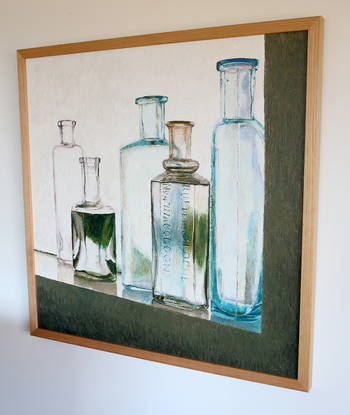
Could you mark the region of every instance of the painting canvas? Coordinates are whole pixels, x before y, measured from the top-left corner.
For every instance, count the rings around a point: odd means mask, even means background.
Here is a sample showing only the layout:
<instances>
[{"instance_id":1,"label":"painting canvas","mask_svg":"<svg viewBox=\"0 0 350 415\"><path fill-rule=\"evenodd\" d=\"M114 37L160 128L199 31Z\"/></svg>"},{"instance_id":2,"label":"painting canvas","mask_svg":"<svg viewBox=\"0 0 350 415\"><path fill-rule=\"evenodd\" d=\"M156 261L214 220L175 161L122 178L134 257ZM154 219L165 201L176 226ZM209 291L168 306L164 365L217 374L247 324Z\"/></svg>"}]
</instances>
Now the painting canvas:
<instances>
[{"instance_id":1,"label":"painting canvas","mask_svg":"<svg viewBox=\"0 0 350 415\"><path fill-rule=\"evenodd\" d=\"M154 140L159 134L166 144L164 126L156 126L160 117L155 97L162 97L166 103L157 103L165 112L166 120L189 120L194 122L192 145L193 158L200 163L199 173L210 181L211 175L211 149L214 126L220 118L220 76L215 65L226 57L256 58L259 64L256 76L258 85L254 107L258 119L264 121L264 36L244 37L177 44L69 55L62 57L50 57L32 60L27 63L29 118L31 145L34 226L35 232L36 270L51 257L53 263L59 248L59 270L47 276L75 284L73 268L68 266L72 261L71 207L81 199L82 189L79 156L100 157L101 200L113 208L117 219L116 239L117 249L115 265L122 275L123 284L116 290L117 283L105 284L109 290L115 290L118 296L126 298L139 297L146 303L152 303L152 253L150 181L164 171L162 162L169 157L169 145L155 145ZM75 147L71 148L64 144L61 149L57 120L75 120ZM85 278L79 270L90 266L86 263L75 265L75 282L87 286L91 278ZM64 143L69 142L73 127L67 126L59 127L67 136L61 137ZM107 273L94 279L93 288L99 288L95 282L106 282ZM203 306L198 314L211 319L208 310ZM64 230L56 237L57 220ZM227 317L222 319L223 323L236 324ZM89 253L79 252L80 262ZM73 213L73 224L77 223L78 213ZM256 325L247 323L247 329L255 329ZM209 268L204 264L203 273L208 274ZM234 180L228 169L227 180ZM156 116L150 119L153 105ZM226 256L227 267L233 266ZM64 246L57 248L56 239ZM248 145L256 146L263 139ZM208 243L201 244L206 252ZM193 315L195 306L188 308ZM230 192L226 191L224 197L229 198ZM94 208L95 215L103 216ZM262 321L257 319L259 330ZM184 308L175 307L179 313ZM52 176L55 167L55 183ZM219 188L228 186L218 183ZM66 243L64 232L69 236ZM124 243L122 256L121 239ZM220 211L215 217L220 220ZM55 218L54 200L57 212ZM91 252L90 256L100 255ZM233 221L232 217L226 225Z\"/></svg>"},{"instance_id":2,"label":"painting canvas","mask_svg":"<svg viewBox=\"0 0 350 415\"><path fill-rule=\"evenodd\" d=\"M26 115L31 187L32 251L36 330L40 333L59 333L64 342L79 338L105 345L114 344L119 352L158 360L157 356L174 356L177 364L192 361L294 380L298 380L303 210L307 86L308 33L307 29L245 36L223 36L136 45L132 47L99 48L75 53L48 53L26 59L25 91L27 100Z\"/></svg>"}]
</instances>

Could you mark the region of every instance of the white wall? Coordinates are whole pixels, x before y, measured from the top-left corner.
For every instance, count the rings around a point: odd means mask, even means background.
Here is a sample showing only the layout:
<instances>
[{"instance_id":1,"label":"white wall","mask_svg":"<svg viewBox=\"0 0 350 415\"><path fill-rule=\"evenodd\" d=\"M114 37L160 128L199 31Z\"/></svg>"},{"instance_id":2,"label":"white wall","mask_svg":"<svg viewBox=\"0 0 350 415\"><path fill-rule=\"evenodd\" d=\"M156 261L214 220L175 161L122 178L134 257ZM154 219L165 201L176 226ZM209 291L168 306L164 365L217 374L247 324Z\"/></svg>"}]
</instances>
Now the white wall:
<instances>
[{"instance_id":1,"label":"white wall","mask_svg":"<svg viewBox=\"0 0 350 415\"><path fill-rule=\"evenodd\" d=\"M5 415L20 414L127 414L176 413L192 414L239 413L272 414L348 414L350 405L349 392L350 346L349 313L350 272L347 263L350 251L350 162L350 137L347 129L350 88L349 28L350 4L349 0L296 0L289 2L274 0L161 0L89 0L51 0L1 0L0 27L0 73L1 201L0 208L1 226L0 253L0 413ZM325 37L318 247L313 385L309 394L232 379L72 346L29 336L21 167L20 135L17 84L16 49L63 43L166 31L309 16L322 14L325 19Z\"/></svg>"}]
</instances>

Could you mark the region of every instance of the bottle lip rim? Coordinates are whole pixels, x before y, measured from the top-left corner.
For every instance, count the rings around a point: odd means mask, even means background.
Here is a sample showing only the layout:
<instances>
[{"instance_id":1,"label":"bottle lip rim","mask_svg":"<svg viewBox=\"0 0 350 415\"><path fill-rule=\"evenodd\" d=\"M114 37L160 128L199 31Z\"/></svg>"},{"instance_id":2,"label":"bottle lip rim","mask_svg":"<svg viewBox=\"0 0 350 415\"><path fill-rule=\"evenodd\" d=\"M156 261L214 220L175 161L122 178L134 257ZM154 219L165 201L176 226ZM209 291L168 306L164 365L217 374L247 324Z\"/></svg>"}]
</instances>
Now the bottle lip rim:
<instances>
[{"instance_id":1,"label":"bottle lip rim","mask_svg":"<svg viewBox=\"0 0 350 415\"><path fill-rule=\"evenodd\" d=\"M193 127L195 124L194 122L190 121L175 120L173 121L167 121L165 125L168 127L173 126L189 126Z\"/></svg>"},{"instance_id":2,"label":"bottle lip rim","mask_svg":"<svg viewBox=\"0 0 350 415\"><path fill-rule=\"evenodd\" d=\"M98 157L81 157L80 156L79 161L81 164L86 163L92 162L95 163L100 163L101 161L102 160Z\"/></svg>"},{"instance_id":3,"label":"bottle lip rim","mask_svg":"<svg viewBox=\"0 0 350 415\"><path fill-rule=\"evenodd\" d=\"M76 125L76 121L72 120L59 120L57 123L57 124L59 127L66 126L74 126Z\"/></svg>"},{"instance_id":4,"label":"bottle lip rim","mask_svg":"<svg viewBox=\"0 0 350 415\"><path fill-rule=\"evenodd\" d=\"M168 101L168 97L167 96L157 95L148 95L150 96L145 96L139 97L135 99L135 104L139 104L143 102L144 101L148 102L149 101L157 101L161 103L165 103Z\"/></svg>"},{"instance_id":5,"label":"bottle lip rim","mask_svg":"<svg viewBox=\"0 0 350 415\"><path fill-rule=\"evenodd\" d=\"M228 59L222 60L217 62L217 70L220 71L224 71L230 68L240 66L249 66L253 69L257 69L259 63L258 59L252 58L231 58L233 59Z\"/></svg>"}]
</instances>

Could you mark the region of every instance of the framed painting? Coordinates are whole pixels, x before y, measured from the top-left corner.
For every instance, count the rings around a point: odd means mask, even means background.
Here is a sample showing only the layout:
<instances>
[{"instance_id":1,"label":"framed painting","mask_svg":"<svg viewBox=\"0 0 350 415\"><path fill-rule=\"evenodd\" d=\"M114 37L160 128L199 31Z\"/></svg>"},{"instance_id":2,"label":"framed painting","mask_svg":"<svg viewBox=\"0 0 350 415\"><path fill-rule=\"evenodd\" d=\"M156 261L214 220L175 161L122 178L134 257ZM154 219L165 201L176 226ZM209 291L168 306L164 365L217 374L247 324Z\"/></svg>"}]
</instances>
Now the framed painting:
<instances>
[{"instance_id":1,"label":"framed painting","mask_svg":"<svg viewBox=\"0 0 350 415\"><path fill-rule=\"evenodd\" d=\"M317 217L323 35L322 16L297 19L181 31L18 50L18 63L30 318L30 330L32 335L183 367L304 391L311 388Z\"/></svg>"}]
</instances>

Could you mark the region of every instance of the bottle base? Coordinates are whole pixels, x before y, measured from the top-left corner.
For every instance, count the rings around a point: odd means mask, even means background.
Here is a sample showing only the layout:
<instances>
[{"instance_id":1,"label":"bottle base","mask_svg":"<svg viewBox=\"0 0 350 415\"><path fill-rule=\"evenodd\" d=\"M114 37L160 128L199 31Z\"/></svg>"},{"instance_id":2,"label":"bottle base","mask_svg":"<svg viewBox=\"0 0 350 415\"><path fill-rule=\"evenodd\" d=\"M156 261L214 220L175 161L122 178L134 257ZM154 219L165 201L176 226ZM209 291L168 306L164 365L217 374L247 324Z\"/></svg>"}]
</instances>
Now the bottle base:
<instances>
[{"instance_id":1,"label":"bottle base","mask_svg":"<svg viewBox=\"0 0 350 415\"><path fill-rule=\"evenodd\" d=\"M153 297L152 295L152 291L141 290L131 289L127 287L123 286L122 295L123 298L141 303L148 304L152 304Z\"/></svg>"},{"instance_id":2,"label":"bottle base","mask_svg":"<svg viewBox=\"0 0 350 415\"><path fill-rule=\"evenodd\" d=\"M219 316L220 318L237 321L248 322L253 322L257 321L261 319L261 306L252 310L248 313L242 314L244 313L238 313L237 311L233 311L231 312L225 311L218 307L216 303L213 300L211 303L211 308L212 314Z\"/></svg>"},{"instance_id":3,"label":"bottle base","mask_svg":"<svg viewBox=\"0 0 350 415\"><path fill-rule=\"evenodd\" d=\"M111 274L103 275L91 272L88 272L84 270L74 270L74 276L75 276L89 280L94 281L107 281L109 282L116 281L116 275Z\"/></svg>"},{"instance_id":4,"label":"bottle base","mask_svg":"<svg viewBox=\"0 0 350 415\"><path fill-rule=\"evenodd\" d=\"M135 291L145 292L147 293L152 292L152 288L151 287L149 288L135 285L127 284L123 283L123 287L128 290Z\"/></svg>"},{"instance_id":5,"label":"bottle base","mask_svg":"<svg viewBox=\"0 0 350 415\"><path fill-rule=\"evenodd\" d=\"M61 258L58 255L57 257L57 263L61 265L72 266L73 266L73 262L71 258L70 260Z\"/></svg>"},{"instance_id":6,"label":"bottle base","mask_svg":"<svg viewBox=\"0 0 350 415\"><path fill-rule=\"evenodd\" d=\"M205 310L207 309L207 305L203 304L194 304L186 302L177 298L154 295L153 296L153 301L163 305L172 307L185 310Z\"/></svg>"},{"instance_id":7,"label":"bottle base","mask_svg":"<svg viewBox=\"0 0 350 415\"><path fill-rule=\"evenodd\" d=\"M212 310L210 318L211 321L219 324L233 327L237 329L253 332L258 333L256 334L261 334L262 330L262 326L261 315L260 315L255 319L246 320L242 319L238 319L218 311Z\"/></svg>"}]
</instances>

